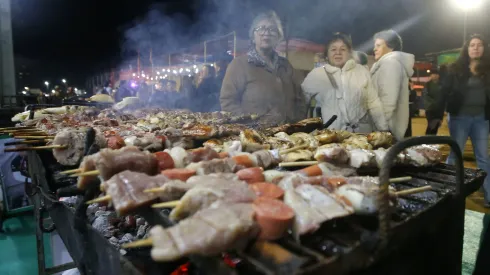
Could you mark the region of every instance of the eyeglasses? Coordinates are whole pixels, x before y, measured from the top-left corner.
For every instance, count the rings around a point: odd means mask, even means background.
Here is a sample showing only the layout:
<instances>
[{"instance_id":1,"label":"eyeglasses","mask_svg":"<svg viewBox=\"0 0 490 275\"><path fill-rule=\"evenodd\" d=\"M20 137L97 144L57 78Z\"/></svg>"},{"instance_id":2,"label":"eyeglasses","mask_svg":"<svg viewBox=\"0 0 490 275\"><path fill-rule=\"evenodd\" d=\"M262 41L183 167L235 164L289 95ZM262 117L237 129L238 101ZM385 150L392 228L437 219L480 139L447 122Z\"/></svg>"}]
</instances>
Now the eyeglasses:
<instances>
[{"instance_id":1,"label":"eyeglasses","mask_svg":"<svg viewBox=\"0 0 490 275\"><path fill-rule=\"evenodd\" d=\"M274 35L278 35L279 33L279 29L276 27L269 27L262 26L255 28L254 31L261 35L265 34L267 30L270 34Z\"/></svg>"}]
</instances>

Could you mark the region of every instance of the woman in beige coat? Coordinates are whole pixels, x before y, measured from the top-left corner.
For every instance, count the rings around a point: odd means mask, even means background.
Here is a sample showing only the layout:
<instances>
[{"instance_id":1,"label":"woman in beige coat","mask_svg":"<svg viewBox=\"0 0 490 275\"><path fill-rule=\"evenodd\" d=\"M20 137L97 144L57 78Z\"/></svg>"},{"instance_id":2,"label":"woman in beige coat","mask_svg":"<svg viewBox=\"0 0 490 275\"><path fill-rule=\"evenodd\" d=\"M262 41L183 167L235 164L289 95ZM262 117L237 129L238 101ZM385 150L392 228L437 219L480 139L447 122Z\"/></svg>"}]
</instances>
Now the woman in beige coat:
<instances>
[{"instance_id":1,"label":"woman in beige coat","mask_svg":"<svg viewBox=\"0 0 490 275\"><path fill-rule=\"evenodd\" d=\"M333 115L337 115L337 120L329 127L333 129L339 129L354 132L368 133L374 130L388 130L388 126L379 97L372 84L368 69L358 63L353 59L352 44L350 37L342 34L336 34L327 42L326 49L327 63L325 66L316 68L309 73L305 79L302 85L305 96L308 101L312 98L316 98L317 106L321 107L322 118L325 121L329 120Z\"/></svg>"},{"instance_id":2,"label":"woman in beige coat","mask_svg":"<svg viewBox=\"0 0 490 275\"><path fill-rule=\"evenodd\" d=\"M264 123L277 124L297 121L306 118L306 108L299 84L295 80L293 68L287 59L279 56L274 49L283 37L283 33L280 21L274 12L258 15L254 20L249 33L252 46L246 55L235 58L228 67L222 85L220 97L221 110L238 114L258 114Z\"/></svg>"}]
</instances>

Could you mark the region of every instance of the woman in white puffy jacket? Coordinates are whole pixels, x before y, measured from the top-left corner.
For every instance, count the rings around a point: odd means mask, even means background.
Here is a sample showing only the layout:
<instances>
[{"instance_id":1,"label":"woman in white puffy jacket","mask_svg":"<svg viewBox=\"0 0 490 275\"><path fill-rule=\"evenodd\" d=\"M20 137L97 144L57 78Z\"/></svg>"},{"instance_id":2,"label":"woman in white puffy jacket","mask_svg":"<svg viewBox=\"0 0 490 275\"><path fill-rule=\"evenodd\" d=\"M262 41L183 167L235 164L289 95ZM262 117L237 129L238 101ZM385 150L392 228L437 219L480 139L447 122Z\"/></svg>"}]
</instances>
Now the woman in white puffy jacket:
<instances>
[{"instance_id":1,"label":"woman in white puffy jacket","mask_svg":"<svg viewBox=\"0 0 490 275\"><path fill-rule=\"evenodd\" d=\"M313 97L321 108L322 118L324 122L328 121L333 115L337 115L337 119L329 128L334 129L346 130L351 132L368 133L376 130L383 131L388 130L388 125L384 115L382 105L377 93L372 84L368 69L361 65L356 63L352 56L352 43L350 37L336 32L326 45L327 64L325 66L316 68L309 73L303 82L302 88L308 103Z\"/></svg>"}]
</instances>

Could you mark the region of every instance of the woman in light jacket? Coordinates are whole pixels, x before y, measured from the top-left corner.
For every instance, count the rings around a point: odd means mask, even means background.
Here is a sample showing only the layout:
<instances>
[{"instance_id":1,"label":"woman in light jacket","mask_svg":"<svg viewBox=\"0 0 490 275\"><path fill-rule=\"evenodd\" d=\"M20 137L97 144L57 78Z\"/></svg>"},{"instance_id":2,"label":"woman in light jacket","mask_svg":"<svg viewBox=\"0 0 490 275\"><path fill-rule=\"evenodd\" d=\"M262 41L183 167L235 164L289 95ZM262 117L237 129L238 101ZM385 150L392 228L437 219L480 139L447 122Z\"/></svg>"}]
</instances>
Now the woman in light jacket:
<instances>
[{"instance_id":1,"label":"woman in light jacket","mask_svg":"<svg viewBox=\"0 0 490 275\"><path fill-rule=\"evenodd\" d=\"M407 130L410 118L409 113L409 78L413 75L414 55L402 52L402 41L399 35L393 30L385 30L374 35L375 42L374 45L374 54L376 62L371 69L371 77L380 99L382 103L389 129L396 139L400 140L404 138Z\"/></svg>"},{"instance_id":2,"label":"woman in light jacket","mask_svg":"<svg viewBox=\"0 0 490 275\"><path fill-rule=\"evenodd\" d=\"M321 112L323 121L329 120L333 115L337 115L337 120L329 127L332 129L340 129L355 132L368 133L374 130L386 131L388 127L384 114L381 103L376 91L373 87L368 70L353 59L352 52L352 43L350 37L337 33L330 39L326 45L327 64L322 67L315 68L308 74L303 83L302 86L307 102L314 98L317 102L317 106L321 106Z\"/></svg>"}]
</instances>

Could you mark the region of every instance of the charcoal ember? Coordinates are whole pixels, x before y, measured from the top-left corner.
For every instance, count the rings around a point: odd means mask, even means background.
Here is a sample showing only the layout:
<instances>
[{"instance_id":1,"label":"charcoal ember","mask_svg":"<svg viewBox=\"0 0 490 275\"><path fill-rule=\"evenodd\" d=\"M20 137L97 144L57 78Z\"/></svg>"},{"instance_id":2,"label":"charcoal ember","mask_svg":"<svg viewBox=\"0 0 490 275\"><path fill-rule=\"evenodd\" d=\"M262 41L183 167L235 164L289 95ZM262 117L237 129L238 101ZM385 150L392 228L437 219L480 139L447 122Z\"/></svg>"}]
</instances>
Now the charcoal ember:
<instances>
[{"instance_id":1,"label":"charcoal ember","mask_svg":"<svg viewBox=\"0 0 490 275\"><path fill-rule=\"evenodd\" d=\"M116 217L110 217L109 220L110 224L114 226L119 227L120 223L122 222L120 218Z\"/></svg>"},{"instance_id":2,"label":"charcoal ember","mask_svg":"<svg viewBox=\"0 0 490 275\"><path fill-rule=\"evenodd\" d=\"M136 235L138 239L141 239L146 236L147 232L149 228L149 225L140 225L138 228L137 233Z\"/></svg>"},{"instance_id":3,"label":"charcoal ember","mask_svg":"<svg viewBox=\"0 0 490 275\"><path fill-rule=\"evenodd\" d=\"M86 211L86 215L89 217L91 217L91 216L95 217L95 213L99 210L99 208L98 204L92 204L88 206Z\"/></svg>"},{"instance_id":4,"label":"charcoal ember","mask_svg":"<svg viewBox=\"0 0 490 275\"><path fill-rule=\"evenodd\" d=\"M115 235L115 227L111 225L110 220L116 217L115 213L114 212L102 211L97 211L95 215L96 217L92 224L92 227L103 235L104 237L109 238Z\"/></svg>"},{"instance_id":5,"label":"charcoal ember","mask_svg":"<svg viewBox=\"0 0 490 275\"><path fill-rule=\"evenodd\" d=\"M114 237L109 238L109 240L108 240L110 244L112 244L114 246L119 247L119 241L116 237L112 236Z\"/></svg>"},{"instance_id":6,"label":"charcoal ember","mask_svg":"<svg viewBox=\"0 0 490 275\"><path fill-rule=\"evenodd\" d=\"M139 226L145 225L146 221L142 218L137 218L136 221L136 225Z\"/></svg>"},{"instance_id":7,"label":"charcoal ember","mask_svg":"<svg viewBox=\"0 0 490 275\"><path fill-rule=\"evenodd\" d=\"M135 239L133 235L129 233L125 233L127 234L124 234L122 238L119 241L120 244L128 243L134 241Z\"/></svg>"},{"instance_id":8,"label":"charcoal ember","mask_svg":"<svg viewBox=\"0 0 490 275\"><path fill-rule=\"evenodd\" d=\"M136 219L135 217L130 215L131 216L126 216L124 221L125 225L125 227L129 229L137 227L136 226Z\"/></svg>"}]
</instances>

